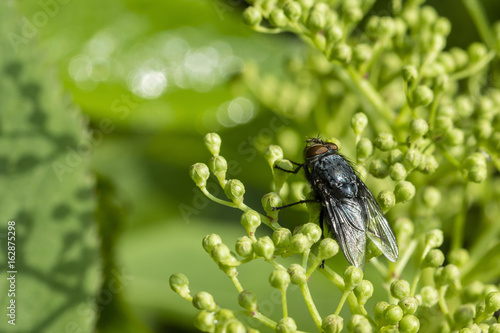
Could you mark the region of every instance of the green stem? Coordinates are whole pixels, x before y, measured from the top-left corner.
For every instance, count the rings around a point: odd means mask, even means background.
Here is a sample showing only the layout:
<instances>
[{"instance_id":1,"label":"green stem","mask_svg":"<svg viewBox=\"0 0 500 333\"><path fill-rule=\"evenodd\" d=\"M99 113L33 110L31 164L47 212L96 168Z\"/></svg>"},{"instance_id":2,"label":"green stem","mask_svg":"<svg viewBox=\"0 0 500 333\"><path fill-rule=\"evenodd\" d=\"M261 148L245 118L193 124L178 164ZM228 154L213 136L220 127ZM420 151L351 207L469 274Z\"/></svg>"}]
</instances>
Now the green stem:
<instances>
[{"instance_id":1,"label":"green stem","mask_svg":"<svg viewBox=\"0 0 500 333\"><path fill-rule=\"evenodd\" d=\"M452 81L456 81L473 76L479 72L486 66L494 59L496 55L496 51L490 51L485 57L476 63L475 63L471 66L466 68L461 71L457 72L450 76L450 80Z\"/></svg>"},{"instance_id":2,"label":"green stem","mask_svg":"<svg viewBox=\"0 0 500 333\"><path fill-rule=\"evenodd\" d=\"M251 313L251 316L272 329L276 329L277 323L272 320L261 313L257 311Z\"/></svg>"},{"instance_id":3,"label":"green stem","mask_svg":"<svg viewBox=\"0 0 500 333\"><path fill-rule=\"evenodd\" d=\"M337 315L339 315L340 312L347 298L347 297L351 291L350 290L346 290L345 292L344 290L342 297L334 314Z\"/></svg>"},{"instance_id":4,"label":"green stem","mask_svg":"<svg viewBox=\"0 0 500 333\"><path fill-rule=\"evenodd\" d=\"M463 194L462 205L458 213L455 218L453 225L453 234L451 248L452 250L462 248L463 244L464 234L464 228L466 216L467 206L467 195L466 197L467 190L467 186L468 182L464 182L463 189Z\"/></svg>"},{"instance_id":5,"label":"green stem","mask_svg":"<svg viewBox=\"0 0 500 333\"><path fill-rule=\"evenodd\" d=\"M235 276L230 276L230 277L232 281L239 293L240 293L244 290L239 281L237 277Z\"/></svg>"},{"instance_id":6,"label":"green stem","mask_svg":"<svg viewBox=\"0 0 500 333\"><path fill-rule=\"evenodd\" d=\"M495 46L495 38L490 29L488 19L485 13L484 9L481 4L479 0L462 0L462 2L466 8L469 14L474 22L483 41L487 44L489 48L493 49Z\"/></svg>"},{"instance_id":7,"label":"green stem","mask_svg":"<svg viewBox=\"0 0 500 333\"><path fill-rule=\"evenodd\" d=\"M281 290L282 306L283 310L283 318L287 318L288 317L287 302L286 292L286 288L284 288L282 289Z\"/></svg>"},{"instance_id":8,"label":"green stem","mask_svg":"<svg viewBox=\"0 0 500 333\"><path fill-rule=\"evenodd\" d=\"M448 323L450 329L451 328L453 327L453 319L451 318L445 298L446 291L448 286L446 284L445 286L441 286L439 289L439 296L438 300L439 306L445 317Z\"/></svg>"},{"instance_id":9,"label":"green stem","mask_svg":"<svg viewBox=\"0 0 500 333\"><path fill-rule=\"evenodd\" d=\"M322 326L321 328L322 321L321 317L315 305L309 290L307 283L304 283L300 285L300 287L301 291L309 311L320 333L321 331L322 333Z\"/></svg>"},{"instance_id":10,"label":"green stem","mask_svg":"<svg viewBox=\"0 0 500 333\"><path fill-rule=\"evenodd\" d=\"M386 267L377 260L377 258L373 258L369 260L372 264L377 270L382 277L386 278L388 275L388 271L387 267Z\"/></svg>"},{"instance_id":11,"label":"green stem","mask_svg":"<svg viewBox=\"0 0 500 333\"><path fill-rule=\"evenodd\" d=\"M417 246L417 240L413 239L408 246L405 251L397 262L395 267L394 269L394 273L393 275L395 279L398 279L402 274L402 272L406 266L407 263L414 252Z\"/></svg>"}]
</instances>

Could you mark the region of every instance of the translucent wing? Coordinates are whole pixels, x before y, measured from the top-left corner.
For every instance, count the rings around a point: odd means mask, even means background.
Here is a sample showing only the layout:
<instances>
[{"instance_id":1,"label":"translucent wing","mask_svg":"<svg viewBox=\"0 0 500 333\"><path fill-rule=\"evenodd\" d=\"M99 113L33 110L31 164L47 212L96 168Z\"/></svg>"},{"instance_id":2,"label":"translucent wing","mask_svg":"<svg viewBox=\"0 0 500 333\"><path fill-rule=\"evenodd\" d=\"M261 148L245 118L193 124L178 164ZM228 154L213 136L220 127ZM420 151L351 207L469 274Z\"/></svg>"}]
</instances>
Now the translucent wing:
<instances>
[{"instance_id":1,"label":"translucent wing","mask_svg":"<svg viewBox=\"0 0 500 333\"><path fill-rule=\"evenodd\" d=\"M326 214L324 217L326 222L333 231L338 242L347 260L350 264L358 267L364 269L365 262L366 240L366 227L363 221L361 208L353 199L337 199L332 196L326 196L323 203Z\"/></svg>"},{"instance_id":2,"label":"translucent wing","mask_svg":"<svg viewBox=\"0 0 500 333\"><path fill-rule=\"evenodd\" d=\"M398 259L399 253L398 246L394 235L381 209L373 195L363 182L358 177L358 196L362 205L366 212L366 234L376 245L390 261L394 262Z\"/></svg>"}]
</instances>

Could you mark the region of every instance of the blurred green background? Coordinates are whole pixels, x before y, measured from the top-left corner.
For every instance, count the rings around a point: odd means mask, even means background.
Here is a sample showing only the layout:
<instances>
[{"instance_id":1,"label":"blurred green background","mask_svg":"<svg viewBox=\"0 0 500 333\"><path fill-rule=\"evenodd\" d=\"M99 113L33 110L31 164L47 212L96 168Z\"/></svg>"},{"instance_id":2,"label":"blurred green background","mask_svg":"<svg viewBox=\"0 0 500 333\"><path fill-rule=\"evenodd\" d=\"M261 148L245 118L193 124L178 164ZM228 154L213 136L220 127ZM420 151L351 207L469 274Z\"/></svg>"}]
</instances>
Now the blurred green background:
<instances>
[{"instance_id":1,"label":"blurred green background","mask_svg":"<svg viewBox=\"0 0 500 333\"><path fill-rule=\"evenodd\" d=\"M97 133L100 129L103 134L91 147L90 170L96 177L100 195L97 216L106 223L101 252L106 280L119 276L121 289L96 302L101 314L97 329L102 332L168 332L195 331L192 323L196 310L169 289L168 278L173 273L182 272L189 276L193 292L204 290L211 292L221 306L237 308L236 293L232 284L203 251L200 241L207 233L215 232L230 243L244 233L239 224L239 212L208 202L194 185L188 175L189 166L197 162L207 162L210 156L201 139L206 133L216 131L223 138L222 153L234 166L229 176L240 178L247 186L246 200L250 206L258 207L261 196L270 191L271 173L256 172L268 168L261 153L268 144L280 143L287 157L298 158L301 148L287 139L317 134L314 117L308 114L294 119L286 117L266 106L255 97L255 89L266 90L266 74L282 78L285 62L291 57L303 57L308 48L292 35L264 35L255 33L242 23L241 14L246 5L240 0L168 0L48 1L35 2L22 1L16 4L18 15L14 19L20 29L28 29L29 37L18 46L21 53L38 48L36 60L54 69L67 94L81 110L88 122L83 124ZM451 20L453 28L447 45L465 47L480 38L459 0L436 0L426 2ZM242 283L259 295L269 295L268 314L273 319L279 318L279 308L272 298L271 287L263 287L259 280L270 267L256 263L242 269ZM328 298L340 296L325 280L312 290L319 307L328 307ZM291 294L292 314L297 318L301 312L310 326L314 327L299 296ZM499 18L500 2L483 0L492 21ZM260 87L251 86L245 76L248 71L261 73ZM284 212L283 219L290 219L289 225L298 224L305 215ZM321 133L326 136L346 137L346 128L332 128L339 133ZM380 13L388 8L388 1L378 1L374 10ZM103 124L111 124L112 130L103 131ZM59 320L55 314L50 320Z\"/></svg>"}]
</instances>

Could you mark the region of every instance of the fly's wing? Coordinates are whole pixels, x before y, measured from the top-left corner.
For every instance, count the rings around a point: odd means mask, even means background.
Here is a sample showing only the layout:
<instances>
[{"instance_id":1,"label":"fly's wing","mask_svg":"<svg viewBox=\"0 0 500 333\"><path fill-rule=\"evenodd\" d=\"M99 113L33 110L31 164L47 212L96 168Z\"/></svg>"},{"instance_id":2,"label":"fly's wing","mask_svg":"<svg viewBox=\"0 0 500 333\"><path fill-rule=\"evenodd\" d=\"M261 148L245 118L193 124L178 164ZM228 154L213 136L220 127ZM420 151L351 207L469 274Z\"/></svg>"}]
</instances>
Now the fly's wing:
<instances>
[{"instance_id":1,"label":"fly's wing","mask_svg":"<svg viewBox=\"0 0 500 333\"><path fill-rule=\"evenodd\" d=\"M367 221L367 229L366 234L376 245L390 261L395 262L398 258L399 253L397 243L394 235L381 209L373 195L363 182L358 177L358 196L366 213Z\"/></svg>"},{"instance_id":2,"label":"fly's wing","mask_svg":"<svg viewBox=\"0 0 500 333\"><path fill-rule=\"evenodd\" d=\"M336 238L348 262L352 265L364 269L365 262L366 240L366 228L363 222L361 208L357 202L351 199L338 199L330 194L325 193L326 189L322 189L323 195L323 204L327 213L325 217L327 224L332 228Z\"/></svg>"}]
</instances>

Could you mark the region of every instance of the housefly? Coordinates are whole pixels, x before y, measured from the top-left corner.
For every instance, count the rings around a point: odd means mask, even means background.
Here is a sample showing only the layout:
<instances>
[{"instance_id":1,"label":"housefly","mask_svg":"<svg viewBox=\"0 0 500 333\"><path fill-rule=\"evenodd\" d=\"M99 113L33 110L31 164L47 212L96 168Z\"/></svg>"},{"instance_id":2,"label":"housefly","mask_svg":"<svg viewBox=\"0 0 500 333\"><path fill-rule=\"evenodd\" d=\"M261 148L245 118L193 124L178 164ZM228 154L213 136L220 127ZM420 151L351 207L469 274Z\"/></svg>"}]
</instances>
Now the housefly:
<instances>
[{"instance_id":1,"label":"housefly","mask_svg":"<svg viewBox=\"0 0 500 333\"><path fill-rule=\"evenodd\" d=\"M303 153L306 162L302 164L290 161L298 167L294 170L286 170L276 166L280 170L295 174L303 167L307 179L313 190L315 200L304 200L284 206L275 208L280 209L301 203L313 201L321 202L320 225L325 222L339 244L347 260L352 265L364 269L366 250L366 236L372 241L390 261L395 262L398 257L398 246L394 235L381 209L373 195L354 170L352 164L338 152L338 148L336 144L329 142L323 142L319 137L306 140L307 144Z\"/></svg>"}]
</instances>

